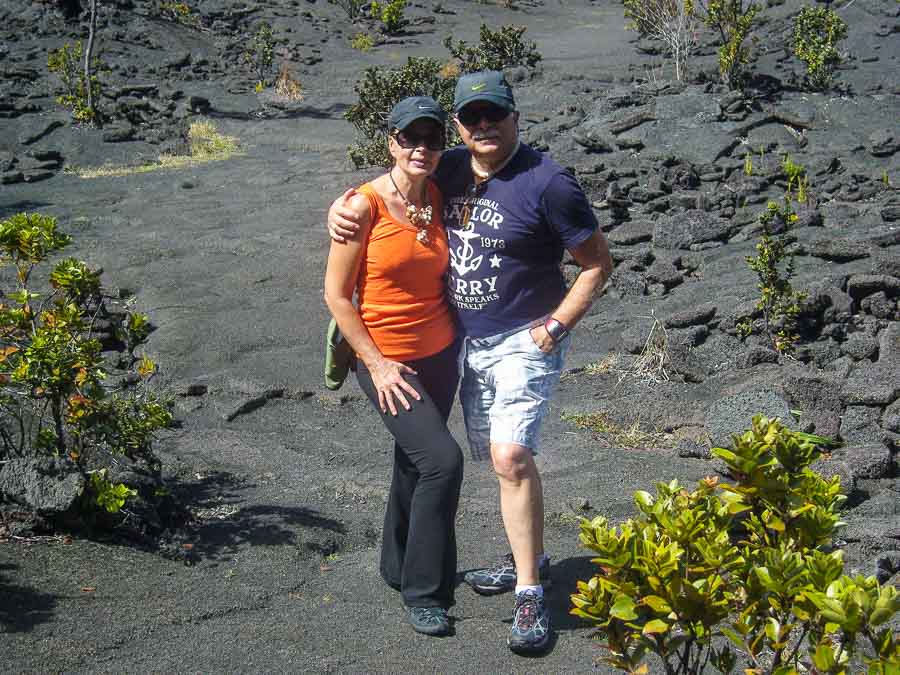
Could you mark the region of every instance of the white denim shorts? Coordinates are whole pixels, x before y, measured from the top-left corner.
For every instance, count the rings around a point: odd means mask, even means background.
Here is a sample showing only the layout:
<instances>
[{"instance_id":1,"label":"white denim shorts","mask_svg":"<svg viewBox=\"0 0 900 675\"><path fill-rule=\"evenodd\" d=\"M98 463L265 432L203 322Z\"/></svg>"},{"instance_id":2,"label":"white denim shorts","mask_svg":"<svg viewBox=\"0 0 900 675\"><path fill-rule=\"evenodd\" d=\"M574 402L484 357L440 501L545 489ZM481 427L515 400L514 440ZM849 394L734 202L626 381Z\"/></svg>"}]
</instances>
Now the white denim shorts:
<instances>
[{"instance_id":1,"label":"white denim shorts","mask_svg":"<svg viewBox=\"0 0 900 675\"><path fill-rule=\"evenodd\" d=\"M549 405L549 401L558 383L571 336L565 336L549 354L541 351L530 335L530 329L541 321L487 338L466 338L461 349L462 380L459 393L472 459L477 460L491 459L490 444L511 442L527 447L537 454L540 427Z\"/></svg>"}]
</instances>

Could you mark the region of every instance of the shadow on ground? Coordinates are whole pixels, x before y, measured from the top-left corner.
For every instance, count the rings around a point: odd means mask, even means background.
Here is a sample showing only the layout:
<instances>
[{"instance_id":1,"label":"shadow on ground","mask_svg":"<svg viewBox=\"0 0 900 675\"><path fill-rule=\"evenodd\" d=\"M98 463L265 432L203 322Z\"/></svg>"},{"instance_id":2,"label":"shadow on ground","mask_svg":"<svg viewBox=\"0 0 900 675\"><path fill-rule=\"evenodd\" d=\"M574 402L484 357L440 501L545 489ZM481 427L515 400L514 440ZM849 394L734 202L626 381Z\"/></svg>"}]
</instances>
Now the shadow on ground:
<instances>
[{"instance_id":1,"label":"shadow on ground","mask_svg":"<svg viewBox=\"0 0 900 675\"><path fill-rule=\"evenodd\" d=\"M181 503L191 513L182 535L195 557L211 559L227 557L248 546L299 546L309 555L325 556L339 549L346 530L344 524L309 507L256 504L243 493L254 487L243 479L225 472L212 472L202 476L196 482L184 483L175 488Z\"/></svg>"},{"instance_id":2,"label":"shadow on ground","mask_svg":"<svg viewBox=\"0 0 900 675\"><path fill-rule=\"evenodd\" d=\"M7 581L5 572L10 572L19 568L15 565L0 563L0 633L29 632L38 624L50 621L53 617L57 602L56 598L50 594L41 592L29 587L11 584Z\"/></svg>"}]
</instances>

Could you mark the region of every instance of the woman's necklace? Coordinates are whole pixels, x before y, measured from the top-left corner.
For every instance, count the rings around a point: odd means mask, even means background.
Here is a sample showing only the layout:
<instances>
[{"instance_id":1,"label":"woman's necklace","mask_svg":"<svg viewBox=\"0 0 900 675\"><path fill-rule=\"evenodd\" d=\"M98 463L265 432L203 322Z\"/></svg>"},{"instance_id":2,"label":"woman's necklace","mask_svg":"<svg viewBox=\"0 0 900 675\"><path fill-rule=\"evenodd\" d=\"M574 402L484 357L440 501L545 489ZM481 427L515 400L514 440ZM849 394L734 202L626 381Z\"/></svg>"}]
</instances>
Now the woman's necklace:
<instances>
[{"instance_id":1,"label":"woman's necklace","mask_svg":"<svg viewBox=\"0 0 900 675\"><path fill-rule=\"evenodd\" d=\"M425 205L420 207L412 203L402 192L397 185L392 175L392 170L389 174L390 181L406 207L406 216L412 225L417 228L417 233L416 238L418 242L427 243L429 239L428 228L432 221L433 211L428 195L427 185L425 191Z\"/></svg>"}]
</instances>

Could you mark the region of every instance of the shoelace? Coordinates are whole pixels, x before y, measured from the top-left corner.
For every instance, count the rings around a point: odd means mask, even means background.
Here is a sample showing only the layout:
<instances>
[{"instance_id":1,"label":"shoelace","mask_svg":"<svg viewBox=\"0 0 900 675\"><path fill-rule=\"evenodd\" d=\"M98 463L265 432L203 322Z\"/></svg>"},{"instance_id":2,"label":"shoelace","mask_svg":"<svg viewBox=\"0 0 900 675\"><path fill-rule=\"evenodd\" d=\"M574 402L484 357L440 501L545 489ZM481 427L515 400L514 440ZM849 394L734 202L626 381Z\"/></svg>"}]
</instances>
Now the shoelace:
<instances>
[{"instance_id":1,"label":"shoelace","mask_svg":"<svg viewBox=\"0 0 900 675\"><path fill-rule=\"evenodd\" d=\"M537 597L530 593L524 593L522 597L517 601L516 612L516 625L525 630L530 630L535 623L538 609L538 601Z\"/></svg>"},{"instance_id":2,"label":"shoelace","mask_svg":"<svg viewBox=\"0 0 900 675\"><path fill-rule=\"evenodd\" d=\"M445 612L442 608L436 607L429 607L427 608L422 608L420 612L418 612L423 620L428 623L441 623L445 617Z\"/></svg>"}]
</instances>

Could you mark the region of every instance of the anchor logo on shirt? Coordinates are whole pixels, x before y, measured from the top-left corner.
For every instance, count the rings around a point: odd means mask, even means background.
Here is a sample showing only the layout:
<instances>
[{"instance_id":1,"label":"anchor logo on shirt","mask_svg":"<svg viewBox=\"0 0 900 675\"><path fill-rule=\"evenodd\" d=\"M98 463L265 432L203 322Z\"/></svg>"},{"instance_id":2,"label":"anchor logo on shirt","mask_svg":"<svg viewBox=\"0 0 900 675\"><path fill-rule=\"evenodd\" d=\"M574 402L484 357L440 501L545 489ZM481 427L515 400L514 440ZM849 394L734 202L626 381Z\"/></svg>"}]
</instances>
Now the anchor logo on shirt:
<instances>
[{"instance_id":1,"label":"anchor logo on shirt","mask_svg":"<svg viewBox=\"0 0 900 675\"><path fill-rule=\"evenodd\" d=\"M483 254L473 258L474 249L470 243L471 238L472 239L481 237L477 232L458 229L451 231L462 241L462 245L455 249L451 248L450 252L451 260L451 265L457 272L461 276L476 270L480 267L483 258Z\"/></svg>"}]
</instances>

